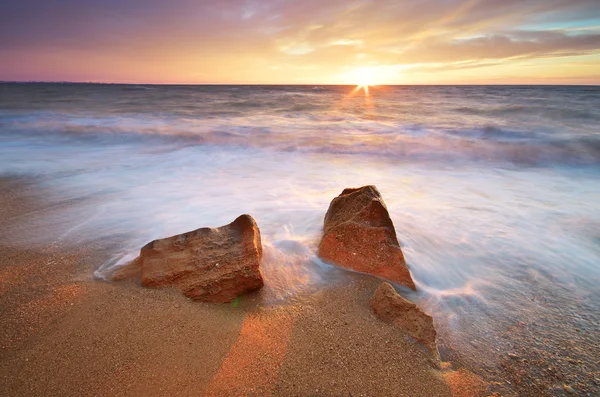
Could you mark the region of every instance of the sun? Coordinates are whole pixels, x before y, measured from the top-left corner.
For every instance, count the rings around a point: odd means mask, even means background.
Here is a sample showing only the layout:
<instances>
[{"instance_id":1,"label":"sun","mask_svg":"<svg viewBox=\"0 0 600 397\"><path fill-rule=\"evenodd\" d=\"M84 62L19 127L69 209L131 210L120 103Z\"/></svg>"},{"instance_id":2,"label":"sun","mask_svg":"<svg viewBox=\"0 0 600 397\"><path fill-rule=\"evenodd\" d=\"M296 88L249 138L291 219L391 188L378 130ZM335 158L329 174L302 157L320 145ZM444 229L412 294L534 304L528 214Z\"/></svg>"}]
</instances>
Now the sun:
<instances>
[{"instance_id":1,"label":"sun","mask_svg":"<svg viewBox=\"0 0 600 397\"><path fill-rule=\"evenodd\" d=\"M373 75L371 70L365 68L356 70L354 74L355 80L357 84L358 85L363 87L373 85Z\"/></svg>"},{"instance_id":2,"label":"sun","mask_svg":"<svg viewBox=\"0 0 600 397\"><path fill-rule=\"evenodd\" d=\"M356 90L363 89L365 95L369 95L369 86L374 85L374 73L373 69L367 68L360 68L355 70L350 73L349 80L357 85Z\"/></svg>"}]
</instances>

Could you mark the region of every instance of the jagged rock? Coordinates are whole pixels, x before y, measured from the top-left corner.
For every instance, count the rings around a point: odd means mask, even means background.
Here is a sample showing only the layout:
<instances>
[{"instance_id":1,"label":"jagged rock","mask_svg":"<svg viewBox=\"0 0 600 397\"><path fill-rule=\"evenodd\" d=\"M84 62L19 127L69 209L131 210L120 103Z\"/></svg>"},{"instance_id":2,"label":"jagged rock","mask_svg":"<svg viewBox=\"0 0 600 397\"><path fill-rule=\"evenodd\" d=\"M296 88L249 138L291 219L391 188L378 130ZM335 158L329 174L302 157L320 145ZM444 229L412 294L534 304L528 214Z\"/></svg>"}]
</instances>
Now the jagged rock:
<instances>
[{"instance_id":1,"label":"jagged rock","mask_svg":"<svg viewBox=\"0 0 600 397\"><path fill-rule=\"evenodd\" d=\"M375 186L370 185L359 188L344 189L342 193L332 201L325 216L324 225L324 234L319 246L318 255L326 261L358 271L372 274L406 286L412 289L416 289L405 260L396 235L394 226L380 193Z\"/></svg>"},{"instance_id":2,"label":"jagged rock","mask_svg":"<svg viewBox=\"0 0 600 397\"><path fill-rule=\"evenodd\" d=\"M142 285L148 287L173 287L180 290L189 298L210 302L230 302L243 293L262 288L263 281L259 266L262 255L260 231L254 219L249 215L241 215L233 223L217 228L202 228L186 233L153 241L142 248L138 258L113 275L113 280L140 276Z\"/></svg>"},{"instance_id":3,"label":"jagged rock","mask_svg":"<svg viewBox=\"0 0 600 397\"><path fill-rule=\"evenodd\" d=\"M371 308L377 316L384 322L393 324L398 327L407 331L409 335L425 346L430 353L436 364L439 363L440 359L436 344L436 332L433 323L432 317L422 311L419 307L400 296L390 284L384 281L376 290L370 301Z\"/></svg>"}]
</instances>

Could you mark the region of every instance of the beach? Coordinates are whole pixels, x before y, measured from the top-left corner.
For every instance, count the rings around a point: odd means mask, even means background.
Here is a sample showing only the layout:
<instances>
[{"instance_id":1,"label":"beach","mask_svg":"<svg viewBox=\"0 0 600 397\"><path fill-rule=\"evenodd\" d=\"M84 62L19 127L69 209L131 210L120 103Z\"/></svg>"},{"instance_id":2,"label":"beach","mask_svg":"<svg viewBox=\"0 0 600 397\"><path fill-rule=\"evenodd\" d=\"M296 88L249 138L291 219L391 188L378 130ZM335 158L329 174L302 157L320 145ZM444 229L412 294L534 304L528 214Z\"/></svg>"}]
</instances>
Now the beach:
<instances>
[{"instance_id":1,"label":"beach","mask_svg":"<svg viewBox=\"0 0 600 397\"><path fill-rule=\"evenodd\" d=\"M358 279L347 285L330 285L301 303L283 306L261 307L259 294L244 297L239 306L207 304L190 300L173 290L144 289L134 283L110 283L91 279L92 266L106 254L101 242L73 248L51 247L27 249L11 246L2 246L2 330L0 370L2 378L2 396L153 395L278 396L297 395L346 395L451 396L440 372L434 369L423 351L396 329L377 320L368 307L370 296L378 284L377 280ZM26 192L34 187L27 182L2 179L3 235L18 239L19 219L34 211L42 217L45 213L44 203L28 197Z\"/></svg>"},{"instance_id":2,"label":"beach","mask_svg":"<svg viewBox=\"0 0 600 397\"><path fill-rule=\"evenodd\" d=\"M598 352L600 344L599 246L600 192L596 130L600 92L594 87L373 87L368 97L353 93L352 87L330 86L317 90L304 86L147 86L84 84L3 84L0 99L0 314L2 321L0 368L2 395L118 395L427 396L474 395L530 396L597 395L600 391ZM443 369L435 369L425 351L401 331L377 319L368 302L382 280L325 263L317 254L328 204L346 188L375 184L385 201L417 291L394 284L397 292L433 317ZM260 265L265 287L233 304L210 304L189 300L176 290L143 288L135 281L110 281L110 274L135 258L150 241L202 228L226 225L244 213L252 215L260 229L264 254Z\"/></svg>"}]
</instances>

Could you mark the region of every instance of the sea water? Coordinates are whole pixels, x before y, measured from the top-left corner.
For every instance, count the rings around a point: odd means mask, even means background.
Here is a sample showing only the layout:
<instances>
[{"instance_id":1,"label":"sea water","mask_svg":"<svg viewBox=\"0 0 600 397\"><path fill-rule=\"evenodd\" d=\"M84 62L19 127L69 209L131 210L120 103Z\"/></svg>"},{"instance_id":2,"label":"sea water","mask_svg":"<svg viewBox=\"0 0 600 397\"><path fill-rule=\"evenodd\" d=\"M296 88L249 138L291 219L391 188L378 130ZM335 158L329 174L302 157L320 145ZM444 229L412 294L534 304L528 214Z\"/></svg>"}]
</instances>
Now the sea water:
<instances>
[{"instance_id":1,"label":"sea water","mask_svg":"<svg viewBox=\"0 0 600 397\"><path fill-rule=\"evenodd\" d=\"M32 176L53 193L46 199L72 203L68 211L41 221L56 232L35 235L42 242L86 242L105 238L116 241L106 262L96 264L95 277L102 278L137 255L141 246L152 240L207 226L214 227L227 224L243 213L251 214L259 224L265 249L263 271L270 297L266 304L284 304L319 289L341 273L315 256L328 203L345 188L374 184L382 193L419 292L404 294L420 304L458 340L488 344L490 352L510 350L518 343L502 334L514 324L532 324L547 316L556 317L558 330L538 330L561 343L567 325L591 334L580 345L597 343L600 318L600 87L489 86L371 86L368 93L350 86L161 86L70 84L0 84L0 173L4 176Z\"/></svg>"}]
</instances>

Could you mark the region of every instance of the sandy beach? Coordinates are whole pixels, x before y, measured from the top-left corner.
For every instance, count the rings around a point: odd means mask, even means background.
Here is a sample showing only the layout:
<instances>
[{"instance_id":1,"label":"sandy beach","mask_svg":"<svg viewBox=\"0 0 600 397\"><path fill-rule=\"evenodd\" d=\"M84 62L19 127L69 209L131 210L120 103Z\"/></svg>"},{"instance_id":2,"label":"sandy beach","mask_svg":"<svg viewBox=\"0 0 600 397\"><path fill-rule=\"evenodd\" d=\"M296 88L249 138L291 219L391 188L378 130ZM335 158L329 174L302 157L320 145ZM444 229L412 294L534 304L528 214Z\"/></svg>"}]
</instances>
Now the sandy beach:
<instances>
[{"instance_id":1,"label":"sandy beach","mask_svg":"<svg viewBox=\"0 0 600 397\"><path fill-rule=\"evenodd\" d=\"M600 397L600 0L432 0L428 1L152 0L102 1L0 0L0 397L124 396L407 397Z\"/></svg>"},{"instance_id":2,"label":"sandy beach","mask_svg":"<svg viewBox=\"0 0 600 397\"><path fill-rule=\"evenodd\" d=\"M465 392L463 381L458 378L435 370L424 351L397 329L378 320L370 310L368 302L379 280L358 276L344 285L331 285L301 301L290 304L264 306L259 292L244 296L239 305L202 303L189 300L175 290L142 288L132 282L108 283L91 278L95 265L106 259L103 242L76 247L52 246L25 248L29 231L25 219L44 215L53 210L31 192L38 191L32 181L4 178L0 201L3 241L15 242L0 248L0 313L2 320L0 371L3 396L153 395L274 396L452 396L450 385ZM487 395L486 391L475 386L467 395Z\"/></svg>"}]
</instances>

